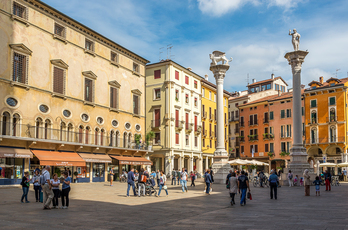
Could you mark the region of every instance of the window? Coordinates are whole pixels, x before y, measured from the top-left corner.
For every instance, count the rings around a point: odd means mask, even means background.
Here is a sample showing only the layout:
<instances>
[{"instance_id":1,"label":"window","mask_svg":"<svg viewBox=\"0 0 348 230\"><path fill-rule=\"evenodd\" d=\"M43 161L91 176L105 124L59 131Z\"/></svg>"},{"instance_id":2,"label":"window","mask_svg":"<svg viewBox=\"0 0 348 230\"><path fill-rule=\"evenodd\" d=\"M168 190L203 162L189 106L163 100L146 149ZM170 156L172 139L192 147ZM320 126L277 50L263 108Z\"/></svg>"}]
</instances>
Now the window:
<instances>
[{"instance_id":1,"label":"window","mask_svg":"<svg viewBox=\"0 0 348 230\"><path fill-rule=\"evenodd\" d=\"M242 144L241 149L241 153L244 154L244 146Z\"/></svg>"},{"instance_id":2,"label":"window","mask_svg":"<svg viewBox=\"0 0 348 230\"><path fill-rule=\"evenodd\" d=\"M203 139L202 142L202 146L205 147L205 139Z\"/></svg>"},{"instance_id":3,"label":"window","mask_svg":"<svg viewBox=\"0 0 348 230\"><path fill-rule=\"evenodd\" d=\"M194 84L194 88L197 89L198 87L197 81L195 79Z\"/></svg>"},{"instance_id":4,"label":"window","mask_svg":"<svg viewBox=\"0 0 348 230\"><path fill-rule=\"evenodd\" d=\"M175 100L178 101L179 101L179 90L175 90Z\"/></svg>"},{"instance_id":5,"label":"window","mask_svg":"<svg viewBox=\"0 0 348 230\"><path fill-rule=\"evenodd\" d=\"M155 133L155 144L160 144L160 133Z\"/></svg>"},{"instance_id":6,"label":"window","mask_svg":"<svg viewBox=\"0 0 348 230\"><path fill-rule=\"evenodd\" d=\"M175 136L176 136L175 140L175 144L179 145L179 133L176 133Z\"/></svg>"},{"instance_id":7,"label":"window","mask_svg":"<svg viewBox=\"0 0 348 230\"><path fill-rule=\"evenodd\" d=\"M238 103L235 103L235 107L238 107Z\"/></svg>"},{"instance_id":8,"label":"window","mask_svg":"<svg viewBox=\"0 0 348 230\"><path fill-rule=\"evenodd\" d=\"M85 49L90 51L94 52L94 42L88 39L85 39Z\"/></svg>"},{"instance_id":9,"label":"window","mask_svg":"<svg viewBox=\"0 0 348 230\"><path fill-rule=\"evenodd\" d=\"M273 152L274 152L274 143L270 143L270 150L268 151Z\"/></svg>"},{"instance_id":10,"label":"window","mask_svg":"<svg viewBox=\"0 0 348 230\"><path fill-rule=\"evenodd\" d=\"M285 86L281 86L281 92L285 92Z\"/></svg>"},{"instance_id":11,"label":"window","mask_svg":"<svg viewBox=\"0 0 348 230\"><path fill-rule=\"evenodd\" d=\"M205 90L206 89L202 88L202 97L205 97Z\"/></svg>"},{"instance_id":12,"label":"window","mask_svg":"<svg viewBox=\"0 0 348 230\"><path fill-rule=\"evenodd\" d=\"M154 89L154 99L157 100L161 98L161 95L160 88L156 89Z\"/></svg>"},{"instance_id":13,"label":"window","mask_svg":"<svg viewBox=\"0 0 348 230\"><path fill-rule=\"evenodd\" d=\"M12 80L20 83L27 84L27 73L28 57L24 55L14 52L13 59L13 76Z\"/></svg>"},{"instance_id":14,"label":"window","mask_svg":"<svg viewBox=\"0 0 348 230\"><path fill-rule=\"evenodd\" d=\"M198 139L196 135L194 138L194 146L197 147L198 147Z\"/></svg>"},{"instance_id":15,"label":"window","mask_svg":"<svg viewBox=\"0 0 348 230\"><path fill-rule=\"evenodd\" d=\"M139 65L135 63L133 63L133 71L137 73L139 73Z\"/></svg>"},{"instance_id":16,"label":"window","mask_svg":"<svg viewBox=\"0 0 348 230\"><path fill-rule=\"evenodd\" d=\"M281 138L284 138L285 136L285 127L283 124L281 127Z\"/></svg>"},{"instance_id":17,"label":"window","mask_svg":"<svg viewBox=\"0 0 348 230\"><path fill-rule=\"evenodd\" d=\"M275 84L275 90L277 90L278 92L279 88L279 84Z\"/></svg>"},{"instance_id":18,"label":"window","mask_svg":"<svg viewBox=\"0 0 348 230\"><path fill-rule=\"evenodd\" d=\"M185 84L189 85L189 77L187 76L185 76Z\"/></svg>"},{"instance_id":19,"label":"window","mask_svg":"<svg viewBox=\"0 0 348 230\"><path fill-rule=\"evenodd\" d=\"M185 94L185 103L187 103L188 105L189 101L189 95L187 94Z\"/></svg>"},{"instance_id":20,"label":"window","mask_svg":"<svg viewBox=\"0 0 348 230\"><path fill-rule=\"evenodd\" d=\"M154 73L154 79L158 79L161 78L161 70L155 70Z\"/></svg>"},{"instance_id":21,"label":"window","mask_svg":"<svg viewBox=\"0 0 348 230\"><path fill-rule=\"evenodd\" d=\"M214 92L214 102L216 102L216 94Z\"/></svg>"},{"instance_id":22,"label":"window","mask_svg":"<svg viewBox=\"0 0 348 230\"><path fill-rule=\"evenodd\" d=\"M212 140L210 140L210 145L207 147L210 148L208 147L212 148Z\"/></svg>"},{"instance_id":23,"label":"window","mask_svg":"<svg viewBox=\"0 0 348 230\"><path fill-rule=\"evenodd\" d=\"M186 134L185 139L186 146L189 146L189 135L187 135Z\"/></svg>"},{"instance_id":24,"label":"window","mask_svg":"<svg viewBox=\"0 0 348 230\"><path fill-rule=\"evenodd\" d=\"M198 126L198 117L196 116L194 116L194 131L197 131L198 128L197 124Z\"/></svg>"},{"instance_id":25,"label":"window","mask_svg":"<svg viewBox=\"0 0 348 230\"><path fill-rule=\"evenodd\" d=\"M290 125L286 125L286 135L287 137L291 137L291 123Z\"/></svg>"},{"instance_id":26,"label":"window","mask_svg":"<svg viewBox=\"0 0 348 230\"><path fill-rule=\"evenodd\" d=\"M89 79L90 78L85 78L85 101L93 102L94 91L93 86L93 80Z\"/></svg>"},{"instance_id":27,"label":"window","mask_svg":"<svg viewBox=\"0 0 348 230\"><path fill-rule=\"evenodd\" d=\"M209 119L212 119L212 110L210 106L209 109Z\"/></svg>"},{"instance_id":28,"label":"window","mask_svg":"<svg viewBox=\"0 0 348 230\"><path fill-rule=\"evenodd\" d=\"M178 80L179 80L179 72L177 71L175 71L175 79Z\"/></svg>"},{"instance_id":29,"label":"window","mask_svg":"<svg viewBox=\"0 0 348 230\"><path fill-rule=\"evenodd\" d=\"M227 124L227 114L225 112L224 116L225 124Z\"/></svg>"},{"instance_id":30,"label":"window","mask_svg":"<svg viewBox=\"0 0 348 230\"><path fill-rule=\"evenodd\" d=\"M265 150L263 151L268 152L269 152L269 144L265 144Z\"/></svg>"},{"instance_id":31,"label":"window","mask_svg":"<svg viewBox=\"0 0 348 230\"><path fill-rule=\"evenodd\" d=\"M139 107L140 96L136 95L133 95L133 113L139 115L140 113L140 107L139 109L140 105Z\"/></svg>"},{"instance_id":32,"label":"window","mask_svg":"<svg viewBox=\"0 0 348 230\"><path fill-rule=\"evenodd\" d=\"M287 144L286 152L289 153L290 151L290 147L291 143L289 142L285 143Z\"/></svg>"},{"instance_id":33,"label":"window","mask_svg":"<svg viewBox=\"0 0 348 230\"><path fill-rule=\"evenodd\" d=\"M210 90L209 93L209 100L212 100L212 95Z\"/></svg>"},{"instance_id":34,"label":"window","mask_svg":"<svg viewBox=\"0 0 348 230\"><path fill-rule=\"evenodd\" d=\"M185 113L185 129L188 129L189 127L189 113Z\"/></svg>"},{"instance_id":35,"label":"window","mask_svg":"<svg viewBox=\"0 0 348 230\"><path fill-rule=\"evenodd\" d=\"M317 123L317 115L316 111L312 111L311 116L311 122L309 123Z\"/></svg>"},{"instance_id":36,"label":"window","mask_svg":"<svg viewBox=\"0 0 348 230\"><path fill-rule=\"evenodd\" d=\"M217 113L215 108L214 110L214 119L216 122L217 118Z\"/></svg>"},{"instance_id":37,"label":"window","mask_svg":"<svg viewBox=\"0 0 348 230\"><path fill-rule=\"evenodd\" d=\"M286 152L286 142L281 142L281 152Z\"/></svg>"},{"instance_id":38,"label":"window","mask_svg":"<svg viewBox=\"0 0 348 230\"><path fill-rule=\"evenodd\" d=\"M110 60L113 62L118 63L118 57L117 53L116 53L112 51L111 50Z\"/></svg>"},{"instance_id":39,"label":"window","mask_svg":"<svg viewBox=\"0 0 348 230\"><path fill-rule=\"evenodd\" d=\"M291 109L287 109L286 112L286 117L289 118L291 117Z\"/></svg>"},{"instance_id":40,"label":"window","mask_svg":"<svg viewBox=\"0 0 348 230\"><path fill-rule=\"evenodd\" d=\"M329 100L329 105L335 105L336 104L335 97L330 97Z\"/></svg>"},{"instance_id":41,"label":"window","mask_svg":"<svg viewBox=\"0 0 348 230\"><path fill-rule=\"evenodd\" d=\"M317 101L315 100L311 100L310 103L311 104L311 108L317 107Z\"/></svg>"},{"instance_id":42,"label":"window","mask_svg":"<svg viewBox=\"0 0 348 230\"><path fill-rule=\"evenodd\" d=\"M60 25L57 23L55 23L54 28L54 34L64 38L66 37L66 32L65 32L66 30L64 26Z\"/></svg>"},{"instance_id":43,"label":"window","mask_svg":"<svg viewBox=\"0 0 348 230\"><path fill-rule=\"evenodd\" d=\"M198 99L196 98L194 98L194 106L197 107L198 103Z\"/></svg>"},{"instance_id":44,"label":"window","mask_svg":"<svg viewBox=\"0 0 348 230\"><path fill-rule=\"evenodd\" d=\"M110 87L110 107L113 108L117 109L118 107L118 89L113 87Z\"/></svg>"},{"instance_id":45,"label":"window","mask_svg":"<svg viewBox=\"0 0 348 230\"><path fill-rule=\"evenodd\" d=\"M285 118L285 110L281 110L281 118Z\"/></svg>"},{"instance_id":46,"label":"window","mask_svg":"<svg viewBox=\"0 0 348 230\"><path fill-rule=\"evenodd\" d=\"M258 123L258 121L257 114L254 114L254 124L257 125Z\"/></svg>"},{"instance_id":47,"label":"window","mask_svg":"<svg viewBox=\"0 0 348 230\"><path fill-rule=\"evenodd\" d=\"M53 92L61 94L64 94L65 92L65 70L62 69L57 67L54 67L53 72Z\"/></svg>"},{"instance_id":48,"label":"window","mask_svg":"<svg viewBox=\"0 0 348 230\"><path fill-rule=\"evenodd\" d=\"M27 8L24 6L16 2L13 2L13 13L14 15L24 19L27 19Z\"/></svg>"},{"instance_id":49,"label":"window","mask_svg":"<svg viewBox=\"0 0 348 230\"><path fill-rule=\"evenodd\" d=\"M274 115L273 111L270 111L269 115L269 119L272 120L274 119Z\"/></svg>"}]
</instances>

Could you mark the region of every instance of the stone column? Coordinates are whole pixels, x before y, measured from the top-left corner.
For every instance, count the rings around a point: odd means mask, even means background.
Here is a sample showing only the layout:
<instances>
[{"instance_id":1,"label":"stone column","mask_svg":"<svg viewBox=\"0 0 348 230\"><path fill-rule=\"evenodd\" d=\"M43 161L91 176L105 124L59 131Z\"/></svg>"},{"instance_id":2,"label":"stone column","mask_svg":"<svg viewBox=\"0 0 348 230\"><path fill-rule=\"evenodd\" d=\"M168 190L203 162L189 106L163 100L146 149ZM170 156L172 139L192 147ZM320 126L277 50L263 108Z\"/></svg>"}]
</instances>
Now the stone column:
<instances>
[{"instance_id":1,"label":"stone column","mask_svg":"<svg viewBox=\"0 0 348 230\"><path fill-rule=\"evenodd\" d=\"M193 171L194 167L193 169L193 164L194 158L192 155L190 158L190 164L189 168L190 166L190 171Z\"/></svg>"}]
</instances>

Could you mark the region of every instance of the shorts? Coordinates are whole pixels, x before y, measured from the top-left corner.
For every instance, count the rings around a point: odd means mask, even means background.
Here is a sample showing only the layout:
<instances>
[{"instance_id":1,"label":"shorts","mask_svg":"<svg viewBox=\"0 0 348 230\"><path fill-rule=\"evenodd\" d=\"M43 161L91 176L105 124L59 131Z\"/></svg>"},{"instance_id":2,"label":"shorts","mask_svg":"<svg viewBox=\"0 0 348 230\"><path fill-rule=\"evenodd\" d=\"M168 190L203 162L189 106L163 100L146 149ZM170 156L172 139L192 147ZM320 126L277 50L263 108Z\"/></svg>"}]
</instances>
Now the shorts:
<instances>
[{"instance_id":1,"label":"shorts","mask_svg":"<svg viewBox=\"0 0 348 230\"><path fill-rule=\"evenodd\" d=\"M320 192L320 185L315 185L316 191L316 192Z\"/></svg>"}]
</instances>

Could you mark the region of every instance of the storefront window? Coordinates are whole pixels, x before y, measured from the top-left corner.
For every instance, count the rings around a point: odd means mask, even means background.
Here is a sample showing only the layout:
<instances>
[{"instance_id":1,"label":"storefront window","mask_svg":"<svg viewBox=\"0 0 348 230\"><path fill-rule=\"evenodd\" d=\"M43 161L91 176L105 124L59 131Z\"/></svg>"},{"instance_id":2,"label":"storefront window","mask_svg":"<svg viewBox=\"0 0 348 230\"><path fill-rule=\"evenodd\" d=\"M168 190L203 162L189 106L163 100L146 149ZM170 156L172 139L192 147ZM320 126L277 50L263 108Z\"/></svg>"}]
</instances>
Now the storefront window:
<instances>
[{"instance_id":1,"label":"storefront window","mask_svg":"<svg viewBox=\"0 0 348 230\"><path fill-rule=\"evenodd\" d=\"M23 175L23 159L19 158L0 158L0 178L3 179L21 179Z\"/></svg>"},{"instance_id":2,"label":"storefront window","mask_svg":"<svg viewBox=\"0 0 348 230\"><path fill-rule=\"evenodd\" d=\"M80 178L89 178L90 176L90 164L92 163L86 163L86 166L80 167L76 167L76 168L78 175L77 177Z\"/></svg>"},{"instance_id":3,"label":"storefront window","mask_svg":"<svg viewBox=\"0 0 348 230\"><path fill-rule=\"evenodd\" d=\"M105 165L104 163L94 163L93 166L93 177L104 177Z\"/></svg>"}]
</instances>

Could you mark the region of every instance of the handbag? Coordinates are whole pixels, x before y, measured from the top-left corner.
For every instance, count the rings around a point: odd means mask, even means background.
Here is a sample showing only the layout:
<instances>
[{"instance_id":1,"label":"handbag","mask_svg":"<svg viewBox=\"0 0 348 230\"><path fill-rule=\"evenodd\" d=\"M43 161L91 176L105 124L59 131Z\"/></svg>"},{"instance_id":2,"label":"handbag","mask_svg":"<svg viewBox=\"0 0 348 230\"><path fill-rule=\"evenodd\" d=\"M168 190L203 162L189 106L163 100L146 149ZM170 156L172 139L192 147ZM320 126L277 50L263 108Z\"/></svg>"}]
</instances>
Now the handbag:
<instances>
[{"instance_id":1,"label":"handbag","mask_svg":"<svg viewBox=\"0 0 348 230\"><path fill-rule=\"evenodd\" d=\"M230 189L230 183L229 181L226 185L226 189Z\"/></svg>"},{"instance_id":2,"label":"handbag","mask_svg":"<svg viewBox=\"0 0 348 230\"><path fill-rule=\"evenodd\" d=\"M250 192L247 193L247 198L250 200L252 200L252 196Z\"/></svg>"},{"instance_id":3,"label":"handbag","mask_svg":"<svg viewBox=\"0 0 348 230\"><path fill-rule=\"evenodd\" d=\"M164 184L163 189L167 190L167 186L165 185Z\"/></svg>"}]
</instances>

